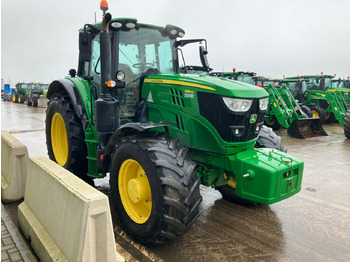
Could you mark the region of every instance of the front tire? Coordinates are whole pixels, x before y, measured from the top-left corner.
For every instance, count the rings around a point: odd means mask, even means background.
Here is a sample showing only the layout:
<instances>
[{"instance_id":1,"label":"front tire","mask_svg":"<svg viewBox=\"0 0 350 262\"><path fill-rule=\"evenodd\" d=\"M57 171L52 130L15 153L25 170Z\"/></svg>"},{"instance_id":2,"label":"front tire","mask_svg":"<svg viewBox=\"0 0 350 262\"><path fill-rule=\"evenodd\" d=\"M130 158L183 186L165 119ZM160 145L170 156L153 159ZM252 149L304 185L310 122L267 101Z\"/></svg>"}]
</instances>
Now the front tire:
<instances>
[{"instance_id":1,"label":"front tire","mask_svg":"<svg viewBox=\"0 0 350 262\"><path fill-rule=\"evenodd\" d=\"M316 117L320 118L321 125L322 124L323 124L325 120L326 116L325 110L321 107L314 105L309 105L309 107L312 113L312 118L318 118Z\"/></svg>"},{"instance_id":2,"label":"front tire","mask_svg":"<svg viewBox=\"0 0 350 262\"><path fill-rule=\"evenodd\" d=\"M286 153L287 152L287 148L282 144L281 137L277 136L273 131L272 129L264 125L263 125L260 130L259 133L259 137L256 144L256 148L270 148L279 150Z\"/></svg>"},{"instance_id":3,"label":"front tire","mask_svg":"<svg viewBox=\"0 0 350 262\"><path fill-rule=\"evenodd\" d=\"M177 140L172 138L152 134L134 136L126 138L117 146L112 158L110 182L112 197L118 215L122 225L130 235L143 244L148 245L159 244L176 239L185 233L194 223L199 215L199 205L202 199L199 191L200 181L194 171L196 164L187 157L187 149L182 147Z\"/></svg>"},{"instance_id":4,"label":"front tire","mask_svg":"<svg viewBox=\"0 0 350 262\"><path fill-rule=\"evenodd\" d=\"M235 191L235 185L236 183L234 179L231 179L227 184L222 186L216 187L216 188L221 194L224 200L234 203L244 206L250 207L253 206L257 206L261 204L259 203L245 199L242 198L237 195Z\"/></svg>"},{"instance_id":5,"label":"front tire","mask_svg":"<svg viewBox=\"0 0 350 262\"><path fill-rule=\"evenodd\" d=\"M93 185L93 179L87 176L87 150L84 133L81 123L74 111L70 100L68 96L56 94L49 102L46 114L46 140L49 158L57 163L61 166L67 169L86 182Z\"/></svg>"},{"instance_id":6,"label":"front tire","mask_svg":"<svg viewBox=\"0 0 350 262\"><path fill-rule=\"evenodd\" d=\"M281 129L282 125L278 122L278 119L274 116L269 116L269 119L264 122L266 126L267 126L273 129L273 130L277 130Z\"/></svg>"},{"instance_id":7,"label":"front tire","mask_svg":"<svg viewBox=\"0 0 350 262\"><path fill-rule=\"evenodd\" d=\"M346 115L344 119L344 133L347 138L350 139L350 110L348 110Z\"/></svg>"}]
</instances>

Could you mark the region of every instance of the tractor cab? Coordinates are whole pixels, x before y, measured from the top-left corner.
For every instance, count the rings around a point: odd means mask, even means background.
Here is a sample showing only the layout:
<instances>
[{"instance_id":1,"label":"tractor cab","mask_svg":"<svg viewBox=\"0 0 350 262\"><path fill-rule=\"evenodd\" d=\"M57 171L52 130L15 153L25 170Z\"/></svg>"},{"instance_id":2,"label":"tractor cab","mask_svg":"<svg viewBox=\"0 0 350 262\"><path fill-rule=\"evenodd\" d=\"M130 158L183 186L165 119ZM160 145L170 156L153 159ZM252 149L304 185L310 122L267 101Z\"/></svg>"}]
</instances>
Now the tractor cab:
<instances>
[{"instance_id":1,"label":"tractor cab","mask_svg":"<svg viewBox=\"0 0 350 262\"><path fill-rule=\"evenodd\" d=\"M298 77L287 77L280 81L280 85L286 85L287 87L290 91L293 96L301 103L303 102L304 93L305 93L308 88L308 84L309 80L296 76Z\"/></svg>"},{"instance_id":2,"label":"tractor cab","mask_svg":"<svg viewBox=\"0 0 350 262\"><path fill-rule=\"evenodd\" d=\"M307 90L318 90L325 91L330 87L332 86L332 79L335 77L331 75L323 75L323 73L320 74L322 75L304 75L300 77L308 81L307 82Z\"/></svg>"},{"instance_id":3,"label":"tractor cab","mask_svg":"<svg viewBox=\"0 0 350 262\"><path fill-rule=\"evenodd\" d=\"M253 85L255 85L255 81L254 78L256 75L256 73L254 72L241 71L237 71L235 70L237 69L233 68L232 72L214 72L210 74L214 76L230 79L245 83Z\"/></svg>"},{"instance_id":4,"label":"tractor cab","mask_svg":"<svg viewBox=\"0 0 350 262\"><path fill-rule=\"evenodd\" d=\"M136 110L140 102L141 90L143 81L146 76L152 74L172 74L178 72L178 61L175 47L176 43L176 37L184 35L184 31L180 28L168 25L165 28L143 24L139 24L136 19L128 19L118 18L110 21L108 29L111 37L111 49L112 65L110 78L116 82L116 88L110 88L110 94L119 97L121 122L125 122L132 121ZM94 25L86 25L81 33L80 56L78 75L83 77L91 82L95 98L100 97L101 87L101 61L100 32L99 28L100 24ZM91 41L87 46L91 45L91 48L85 49L84 42Z\"/></svg>"}]
</instances>

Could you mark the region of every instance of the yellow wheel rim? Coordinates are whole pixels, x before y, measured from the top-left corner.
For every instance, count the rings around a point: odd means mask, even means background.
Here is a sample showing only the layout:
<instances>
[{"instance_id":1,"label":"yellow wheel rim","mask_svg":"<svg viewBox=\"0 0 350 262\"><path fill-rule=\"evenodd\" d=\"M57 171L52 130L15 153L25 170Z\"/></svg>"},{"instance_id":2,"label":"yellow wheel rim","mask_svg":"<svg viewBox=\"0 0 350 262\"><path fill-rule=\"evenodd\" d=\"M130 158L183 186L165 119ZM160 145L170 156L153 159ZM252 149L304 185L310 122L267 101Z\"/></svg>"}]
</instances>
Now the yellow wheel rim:
<instances>
[{"instance_id":1,"label":"yellow wheel rim","mask_svg":"<svg viewBox=\"0 0 350 262\"><path fill-rule=\"evenodd\" d=\"M17 94L13 93L13 101L17 100L16 99L16 95Z\"/></svg>"},{"instance_id":2,"label":"yellow wheel rim","mask_svg":"<svg viewBox=\"0 0 350 262\"><path fill-rule=\"evenodd\" d=\"M59 113L55 113L52 119L51 126L51 141L54 155L57 162L60 166L64 166L66 164L68 156L68 145L67 134L65 125L64 121L62 117Z\"/></svg>"},{"instance_id":3,"label":"yellow wheel rim","mask_svg":"<svg viewBox=\"0 0 350 262\"><path fill-rule=\"evenodd\" d=\"M19 95L18 100L19 104L21 101L21 97Z\"/></svg>"},{"instance_id":4,"label":"yellow wheel rim","mask_svg":"<svg viewBox=\"0 0 350 262\"><path fill-rule=\"evenodd\" d=\"M232 178L228 180L227 185L230 187L235 189L236 187L236 179ZM227 179L228 178L225 172L224 174L224 178Z\"/></svg>"},{"instance_id":5,"label":"yellow wheel rim","mask_svg":"<svg viewBox=\"0 0 350 262\"><path fill-rule=\"evenodd\" d=\"M276 119L275 119L271 121L266 121L267 124L271 126L275 124L276 123Z\"/></svg>"},{"instance_id":6,"label":"yellow wheel rim","mask_svg":"<svg viewBox=\"0 0 350 262\"><path fill-rule=\"evenodd\" d=\"M314 110L312 110L312 117L314 118L318 118L319 116L318 112Z\"/></svg>"},{"instance_id":7,"label":"yellow wheel rim","mask_svg":"<svg viewBox=\"0 0 350 262\"><path fill-rule=\"evenodd\" d=\"M125 210L129 216L135 223L142 224L146 222L150 216L152 207L152 195L150 185L147 177L141 165L137 161L130 159L123 161L119 171L118 182L118 187L121 200Z\"/></svg>"},{"instance_id":8,"label":"yellow wheel rim","mask_svg":"<svg viewBox=\"0 0 350 262\"><path fill-rule=\"evenodd\" d=\"M328 120L330 118L331 114L332 113L327 113L325 119L326 120Z\"/></svg>"}]
</instances>

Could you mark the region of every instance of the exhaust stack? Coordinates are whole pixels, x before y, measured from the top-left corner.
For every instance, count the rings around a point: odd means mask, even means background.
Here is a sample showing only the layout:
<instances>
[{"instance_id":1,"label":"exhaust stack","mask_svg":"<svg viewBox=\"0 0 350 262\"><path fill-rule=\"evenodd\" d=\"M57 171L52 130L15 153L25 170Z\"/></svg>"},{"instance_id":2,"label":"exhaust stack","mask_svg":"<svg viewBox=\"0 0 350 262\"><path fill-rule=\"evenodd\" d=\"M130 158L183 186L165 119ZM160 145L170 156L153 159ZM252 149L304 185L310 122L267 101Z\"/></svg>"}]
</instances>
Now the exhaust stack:
<instances>
[{"instance_id":1,"label":"exhaust stack","mask_svg":"<svg viewBox=\"0 0 350 262\"><path fill-rule=\"evenodd\" d=\"M111 45L110 34L108 30L109 23L112 17L110 13L106 13L103 17L100 36L100 52L101 74L101 93L100 98L95 101L95 120L96 130L98 134L101 149L104 149L109 139L114 132L120 125L119 100L111 96L110 91L110 87L106 86L108 82L111 82L112 78ZM104 12L106 11L101 8Z\"/></svg>"}]
</instances>

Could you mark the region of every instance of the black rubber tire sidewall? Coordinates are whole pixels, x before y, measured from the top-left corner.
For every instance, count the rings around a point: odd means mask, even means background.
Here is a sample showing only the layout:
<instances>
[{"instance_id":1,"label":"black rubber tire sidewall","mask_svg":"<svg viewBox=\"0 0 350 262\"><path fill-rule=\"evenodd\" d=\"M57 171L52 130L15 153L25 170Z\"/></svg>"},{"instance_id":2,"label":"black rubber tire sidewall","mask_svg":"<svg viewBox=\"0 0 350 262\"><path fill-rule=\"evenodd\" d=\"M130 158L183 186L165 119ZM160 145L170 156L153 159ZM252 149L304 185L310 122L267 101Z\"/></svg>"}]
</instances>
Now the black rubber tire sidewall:
<instances>
[{"instance_id":1,"label":"black rubber tire sidewall","mask_svg":"<svg viewBox=\"0 0 350 262\"><path fill-rule=\"evenodd\" d=\"M64 97L60 95L54 97L49 101L48 106L46 113L45 129L46 135L46 140L49 158L54 161L56 161L53 151L51 141L51 122L53 117L55 113L59 113L64 121L66 130L68 146L68 154L66 163L63 167L67 169L80 178L89 184L93 186L94 184L93 179L87 175L88 167L87 158L86 160L87 153L87 149L85 141L85 135L80 121L76 115L73 109L68 109L72 106L68 97Z\"/></svg>"},{"instance_id":2,"label":"black rubber tire sidewall","mask_svg":"<svg viewBox=\"0 0 350 262\"><path fill-rule=\"evenodd\" d=\"M55 114L55 113L59 113L63 119L64 120L67 138L68 146L68 155L66 163L63 167L69 170L70 169L71 157L71 137L69 133L67 132L68 130L69 123L66 114L66 112L60 100L59 99L55 99L49 103L46 114L46 139L47 143L48 153L50 159L56 162L56 161L51 141L51 125L52 119Z\"/></svg>"},{"instance_id":3,"label":"black rubber tire sidewall","mask_svg":"<svg viewBox=\"0 0 350 262\"><path fill-rule=\"evenodd\" d=\"M346 115L344 119L344 133L347 138L350 139L350 110L348 110Z\"/></svg>"}]
</instances>

